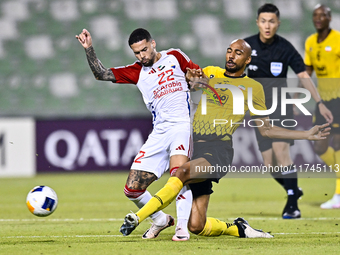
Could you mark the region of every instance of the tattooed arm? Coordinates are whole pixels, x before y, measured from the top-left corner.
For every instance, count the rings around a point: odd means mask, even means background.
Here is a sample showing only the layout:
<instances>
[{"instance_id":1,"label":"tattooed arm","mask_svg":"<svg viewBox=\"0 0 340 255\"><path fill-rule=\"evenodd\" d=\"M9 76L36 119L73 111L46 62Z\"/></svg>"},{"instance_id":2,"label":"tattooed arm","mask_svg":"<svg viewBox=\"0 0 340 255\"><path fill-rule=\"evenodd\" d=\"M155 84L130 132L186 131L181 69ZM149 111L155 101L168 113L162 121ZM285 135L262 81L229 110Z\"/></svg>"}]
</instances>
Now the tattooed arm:
<instances>
[{"instance_id":1,"label":"tattooed arm","mask_svg":"<svg viewBox=\"0 0 340 255\"><path fill-rule=\"evenodd\" d=\"M97 80L111 81L115 82L117 80L116 79L111 69L107 68L104 67L101 62L97 57L95 52L93 46L91 46L85 49L88 62L91 69L94 75Z\"/></svg>"},{"instance_id":2,"label":"tattooed arm","mask_svg":"<svg viewBox=\"0 0 340 255\"><path fill-rule=\"evenodd\" d=\"M84 47L89 65L94 75L97 80L111 81L115 82L117 80L116 79L111 69L107 68L106 69L97 57L96 54L92 45L92 38L89 32L85 29L83 29L82 33L78 35L76 35L76 37L82 46Z\"/></svg>"}]
</instances>

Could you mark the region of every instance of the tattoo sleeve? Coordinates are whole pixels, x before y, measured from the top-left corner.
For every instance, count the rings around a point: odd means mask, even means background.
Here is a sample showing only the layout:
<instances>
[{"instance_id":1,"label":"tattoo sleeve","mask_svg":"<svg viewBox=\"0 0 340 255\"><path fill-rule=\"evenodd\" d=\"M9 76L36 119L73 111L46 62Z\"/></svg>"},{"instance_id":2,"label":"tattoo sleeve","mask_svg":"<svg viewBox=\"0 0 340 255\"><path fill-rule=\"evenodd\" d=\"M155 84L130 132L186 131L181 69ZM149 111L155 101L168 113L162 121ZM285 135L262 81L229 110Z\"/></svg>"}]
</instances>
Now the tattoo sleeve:
<instances>
[{"instance_id":1,"label":"tattoo sleeve","mask_svg":"<svg viewBox=\"0 0 340 255\"><path fill-rule=\"evenodd\" d=\"M117 80L116 79L111 69L107 68L106 69L97 57L95 52L93 46L91 46L85 49L85 50L88 63L94 75L97 80L111 81L115 82Z\"/></svg>"}]
</instances>

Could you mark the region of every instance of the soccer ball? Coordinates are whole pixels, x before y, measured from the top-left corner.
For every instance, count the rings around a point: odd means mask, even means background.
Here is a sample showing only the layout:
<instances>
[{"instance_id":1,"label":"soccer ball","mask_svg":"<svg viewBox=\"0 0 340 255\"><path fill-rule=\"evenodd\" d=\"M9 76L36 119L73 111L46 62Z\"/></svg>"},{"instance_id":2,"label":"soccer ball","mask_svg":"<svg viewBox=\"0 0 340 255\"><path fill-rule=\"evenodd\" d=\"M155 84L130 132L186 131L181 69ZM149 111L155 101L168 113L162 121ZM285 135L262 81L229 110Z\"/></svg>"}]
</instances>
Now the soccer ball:
<instances>
[{"instance_id":1,"label":"soccer ball","mask_svg":"<svg viewBox=\"0 0 340 255\"><path fill-rule=\"evenodd\" d=\"M54 212L57 206L58 202L58 200L56 192L51 188L47 186L36 186L29 192L26 199L26 203L28 208L30 212L37 216L42 217L48 216Z\"/></svg>"}]
</instances>

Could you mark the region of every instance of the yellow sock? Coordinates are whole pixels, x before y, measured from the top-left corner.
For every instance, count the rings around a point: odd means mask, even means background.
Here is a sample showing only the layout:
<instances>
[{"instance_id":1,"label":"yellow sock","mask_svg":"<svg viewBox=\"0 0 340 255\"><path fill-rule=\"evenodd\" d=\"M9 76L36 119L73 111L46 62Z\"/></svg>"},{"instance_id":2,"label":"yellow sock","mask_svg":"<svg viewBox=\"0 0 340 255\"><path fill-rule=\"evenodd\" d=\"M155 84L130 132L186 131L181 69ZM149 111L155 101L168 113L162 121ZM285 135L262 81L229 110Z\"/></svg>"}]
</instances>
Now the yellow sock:
<instances>
[{"instance_id":1,"label":"yellow sock","mask_svg":"<svg viewBox=\"0 0 340 255\"><path fill-rule=\"evenodd\" d=\"M183 184L179 178L175 177L170 177L164 187L156 193L156 195L149 200L136 214L139 218L139 223L146 219L149 216L153 213L162 209L169 205L172 202L183 187Z\"/></svg>"},{"instance_id":2,"label":"yellow sock","mask_svg":"<svg viewBox=\"0 0 340 255\"><path fill-rule=\"evenodd\" d=\"M229 235L233 236L240 237L239 228L234 224L230 223L226 223L227 227L225 231L224 230L223 235Z\"/></svg>"},{"instance_id":3,"label":"yellow sock","mask_svg":"<svg viewBox=\"0 0 340 255\"><path fill-rule=\"evenodd\" d=\"M335 166L334 170L335 170L339 169L340 167L340 150L336 151L335 150L334 156L335 154L335 164L338 164L339 166L336 166ZM336 178L337 176L336 183L336 187L335 194L340 194L340 171L339 171L337 172L336 173ZM339 167L339 168L336 168L338 167Z\"/></svg>"},{"instance_id":4,"label":"yellow sock","mask_svg":"<svg viewBox=\"0 0 340 255\"><path fill-rule=\"evenodd\" d=\"M336 185L335 194L336 194L340 195L340 178L337 177L336 181Z\"/></svg>"},{"instance_id":5,"label":"yellow sock","mask_svg":"<svg viewBox=\"0 0 340 255\"><path fill-rule=\"evenodd\" d=\"M333 148L329 146L324 154L320 155L320 157L324 162L327 166L333 165L332 166L335 164L335 153ZM334 167L333 168L334 170Z\"/></svg>"},{"instance_id":6,"label":"yellow sock","mask_svg":"<svg viewBox=\"0 0 340 255\"><path fill-rule=\"evenodd\" d=\"M204 229L197 235L204 236L211 236L230 235L240 237L239 233L238 228L236 225L220 221L220 220L213 218L207 217L206 222Z\"/></svg>"}]
</instances>

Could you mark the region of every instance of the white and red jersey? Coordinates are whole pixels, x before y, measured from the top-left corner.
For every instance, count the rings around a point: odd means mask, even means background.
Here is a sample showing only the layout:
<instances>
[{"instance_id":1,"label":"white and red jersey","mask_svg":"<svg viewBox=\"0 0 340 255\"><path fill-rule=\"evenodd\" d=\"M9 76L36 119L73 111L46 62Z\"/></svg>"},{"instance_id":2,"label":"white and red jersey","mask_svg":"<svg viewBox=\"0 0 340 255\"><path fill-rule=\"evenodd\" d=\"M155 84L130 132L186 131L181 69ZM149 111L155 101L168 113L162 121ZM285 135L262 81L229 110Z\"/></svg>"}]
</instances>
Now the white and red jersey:
<instances>
[{"instance_id":1,"label":"white and red jersey","mask_svg":"<svg viewBox=\"0 0 340 255\"><path fill-rule=\"evenodd\" d=\"M195 64L179 49L170 49L166 51L161 51L161 58L150 67L143 66L138 60L134 64L122 67L111 68L116 78L116 83L123 83L136 84L141 92L147 108L153 115L153 124L155 129L161 130L167 127L167 124L179 122L190 122L190 95L187 83L185 79L186 68L198 69L200 67Z\"/></svg>"}]
</instances>

